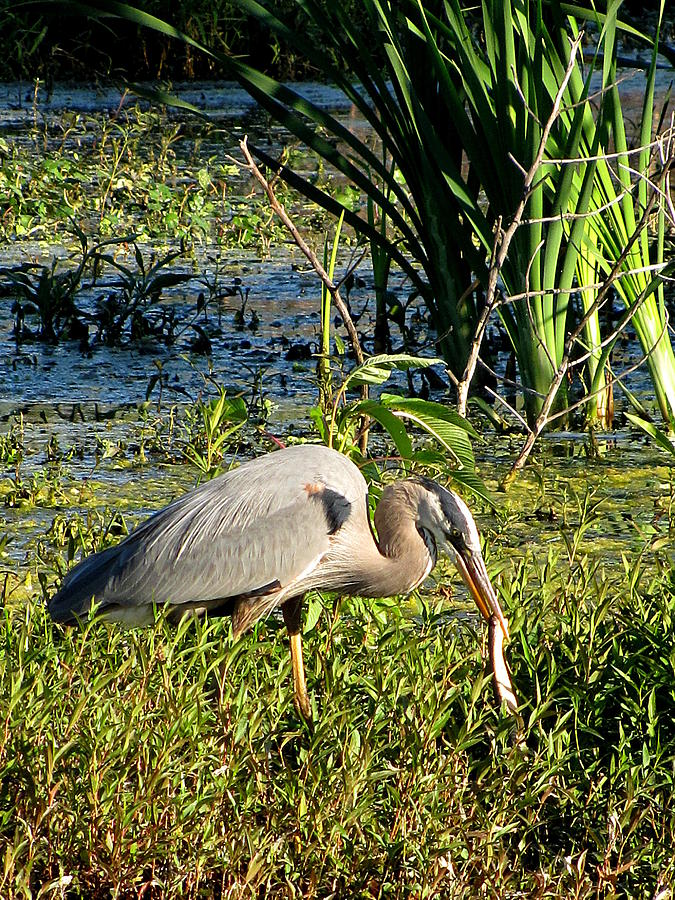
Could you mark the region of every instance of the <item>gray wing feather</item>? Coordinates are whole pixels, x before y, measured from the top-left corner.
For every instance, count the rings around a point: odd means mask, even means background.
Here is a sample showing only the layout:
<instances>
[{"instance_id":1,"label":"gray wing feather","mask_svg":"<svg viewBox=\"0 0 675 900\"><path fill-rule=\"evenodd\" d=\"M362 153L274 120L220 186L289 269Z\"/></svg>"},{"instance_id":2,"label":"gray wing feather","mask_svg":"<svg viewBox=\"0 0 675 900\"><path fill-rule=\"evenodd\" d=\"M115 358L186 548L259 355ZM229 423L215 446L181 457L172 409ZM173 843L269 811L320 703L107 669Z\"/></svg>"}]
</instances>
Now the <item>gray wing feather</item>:
<instances>
[{"instance_id":1,"label":"gray wing feather","mask_svg":"<svg viewBox=\"0 0 675 900\"><path fill-rule=\"evenodd\" d=\"M103 613L108 606L145 614L134 619L151 618L153 604L197 604L255 593L274 583L284 587L305 576L330 547L330 534L349 518L354 503L361 509L368 489L356 466L339 453L316 445L299 445L258 458L191 491L150 517L120 544L85 559L68 574L48 607L55 620L69 622L87 613L93 597ZM314 485L329 488L326 492L313 491Z\"/></svg>"}]
</instances>

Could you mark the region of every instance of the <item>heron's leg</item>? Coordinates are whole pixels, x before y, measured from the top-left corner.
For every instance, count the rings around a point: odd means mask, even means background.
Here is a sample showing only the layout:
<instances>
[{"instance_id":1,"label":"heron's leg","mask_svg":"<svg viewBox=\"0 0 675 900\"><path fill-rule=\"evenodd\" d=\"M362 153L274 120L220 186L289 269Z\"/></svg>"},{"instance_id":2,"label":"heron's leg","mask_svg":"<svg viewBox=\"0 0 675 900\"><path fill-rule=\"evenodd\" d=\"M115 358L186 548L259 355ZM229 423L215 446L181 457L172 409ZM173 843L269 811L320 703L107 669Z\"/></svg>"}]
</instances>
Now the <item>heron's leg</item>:
<instances>
[{"instance_id":1,"label":"heron's leg","mask_svg":"<svg viewBox=\"0 0 675 900\"><path fill-rule=\"evenodd\" d=\"M301 615L302 603L302 598L298 597L287 600L282 606L282 610L285 624L289 633L294 692L294 703L298 712L309 725L312 721L311 708L306 686L302 647Z\"/></svg>"}]
</instances>

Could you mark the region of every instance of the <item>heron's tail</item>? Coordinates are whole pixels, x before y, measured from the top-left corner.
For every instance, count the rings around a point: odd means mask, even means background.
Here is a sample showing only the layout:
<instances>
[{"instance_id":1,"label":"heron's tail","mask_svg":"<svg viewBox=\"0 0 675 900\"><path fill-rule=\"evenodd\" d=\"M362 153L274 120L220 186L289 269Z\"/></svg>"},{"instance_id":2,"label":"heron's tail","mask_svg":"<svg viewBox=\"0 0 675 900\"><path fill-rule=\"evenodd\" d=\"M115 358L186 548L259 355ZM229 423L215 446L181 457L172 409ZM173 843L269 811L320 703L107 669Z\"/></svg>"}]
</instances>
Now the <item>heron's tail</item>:
<instances>
[{"instance_id":1,"label":"heron's tail","mask_svg":"<svg viewBox=\"0 0 675 900\"><path fill-rule=\"evenodd\" d=\"M51 617L56 623L72 625L77 624L87 618L93 601L105 605L104 587L108 581L110 558L116 548L112 547L86 558L67 573L58 592L48 601L48 610Z\"/></svg>"}]
</instances>

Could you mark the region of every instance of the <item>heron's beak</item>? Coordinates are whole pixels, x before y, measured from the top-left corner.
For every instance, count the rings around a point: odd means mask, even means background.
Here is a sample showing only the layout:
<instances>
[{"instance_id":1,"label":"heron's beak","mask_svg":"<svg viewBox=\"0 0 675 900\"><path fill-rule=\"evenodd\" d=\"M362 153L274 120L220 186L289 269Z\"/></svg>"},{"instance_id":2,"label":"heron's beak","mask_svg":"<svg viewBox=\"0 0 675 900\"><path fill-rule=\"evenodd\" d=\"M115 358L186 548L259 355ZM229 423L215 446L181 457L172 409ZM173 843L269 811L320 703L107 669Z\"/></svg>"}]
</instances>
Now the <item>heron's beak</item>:
<instances>
[{"instance_id":1,"label":"heron's beak","mask_svg":"<svg viewBox=\"0 0 675 900\"><path fill-rule=\"evenodd\" d=\"M478 553L462 554L455 549L455 563L471 594L482 616L488 621L494 615L499 621L506 639L509 639L509 631L507 622L500 607L496 593L490 581L482 556Z\"/></svg>"}]
</instances>

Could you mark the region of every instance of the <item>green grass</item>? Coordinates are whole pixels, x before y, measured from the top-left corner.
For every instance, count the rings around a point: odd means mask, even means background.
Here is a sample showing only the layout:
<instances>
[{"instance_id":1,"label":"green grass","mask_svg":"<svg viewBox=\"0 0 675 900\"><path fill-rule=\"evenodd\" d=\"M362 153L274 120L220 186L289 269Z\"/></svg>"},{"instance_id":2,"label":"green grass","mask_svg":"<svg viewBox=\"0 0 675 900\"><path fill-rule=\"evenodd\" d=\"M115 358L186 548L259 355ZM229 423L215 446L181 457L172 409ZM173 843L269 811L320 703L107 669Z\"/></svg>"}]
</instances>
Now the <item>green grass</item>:
<instances>
[{"instance_id":1,"label":"green grass","mask_svg":"<svg viewBox=\"0 0 675 900\"><path fill-rule=\"evenodd\" d=\"M19 420L0 441L0 459L30 487L28 471L54 491L29 497L0 514L0 899L65 898L380 897L384 898L667 897L657 892L673 883L675 740L674 575L666 551L674 527L672 483L661 466L644 462L644 487L635 487L636 467L580 465L542 470L541 481L511 495L483 528L488 566L512 626L507 652L523 708L524 734L516 741L513 718L495 709L485 663L484 631L435 591L410 601L307 602L305 653L316 728L311 734L294 712L286 631L274 617L233 643L228 620L128 630L93 623L83 630L54 627L46 614L39 585L49 589L76 555L116 541L127 529L109 510L123 511L131 528L137 512L164 501L184 483L175 467L158 474L154 466L173 460L165 428L143 421L144 455L121 439L135 476L125 487L108 479L120 456L102 457L78 497L65 448L58 470L38 468L43 452L30 425ZM650 496L637 510L630 498Z\"/></svg>"},{"instance_id":2,"label":"green grass","mask_svg":"<svg viewBox=\"0 0 675 900\"><path fill-rule=\"evenodd\" d=\"M509 650L516 686L524 700L525 744L514 742L512 719L493 709L478 636L440 606L411 619L395 602L349 603L337 615L327 611L305 638L309 686L315 704L316 732L309 734L293 712L289 658L283 627L272 619L235 644L226 621L129 631L93 624L83 632L52 627L38 596L5 605L0 662L0 847L2 896L132 897L153 880L143 897L477 897L554 896L651 897L675 876L673 786L675 743L672 631L675 598L670 568L649 575L641 562L607 574L583 557L572 568L557 558L536 566L530 558L506 566L499 579L514 638Z\"/></svg>"}]
</instances>

